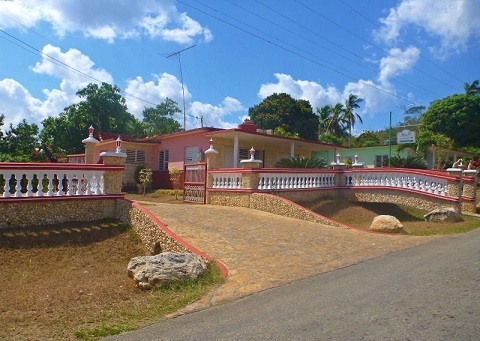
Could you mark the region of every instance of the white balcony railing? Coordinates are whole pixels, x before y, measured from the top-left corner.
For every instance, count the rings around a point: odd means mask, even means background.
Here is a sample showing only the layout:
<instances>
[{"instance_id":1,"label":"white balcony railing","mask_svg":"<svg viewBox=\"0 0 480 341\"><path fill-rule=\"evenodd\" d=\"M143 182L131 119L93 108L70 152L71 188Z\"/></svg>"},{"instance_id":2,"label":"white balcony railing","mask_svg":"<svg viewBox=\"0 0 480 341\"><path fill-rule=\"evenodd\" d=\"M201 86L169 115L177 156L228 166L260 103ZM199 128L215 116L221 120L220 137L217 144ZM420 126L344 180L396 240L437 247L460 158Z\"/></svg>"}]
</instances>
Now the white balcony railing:
<instances>
[{"instance_id":1,"label":"white balcony railing","mask_svg":"<svg viewBox=\"0 0 480 341\"><path fill-rule=\"evenodd\" d=\"M214 173L213 176L213 184L212 188L225 189L238 189L242 187L242 174L240 173Z\"/></svg>"},{"instance_id":2,"label":"white balcony railing","mask_svg":"<svg viewBox=\"0 0 480 341\"><path fill-rule=\"evenodd\" d=\"M106 172L99 167L86 167L79 164L74 167L70 163L67 167L65 164L9 164L2 164L0 167L0 197L7 198L68 196L99 195L104 194L104 174Z\"/></svg>"},{"instance_id":3,"label":"white balcony railing","mask_svg":"<svg viewBox=\"0 0 480 341\"><path fill-rule=\"evenodd\" d=\"M309 189L331 187L335 187L334 179L336 174L330 173L301 173L297 174L291 173L260 173L258 187L259 190L270 190L293 189Z\"/></svg>"},{"instance_id":4,"label":"white balcony railing","mask_svg":"<svg viewBox=\"0 0 480 341\"><path fill-rule=\"evenodd\" d=\"M443 196L447 196L447 179L432 176L417 174L411 174L403 172L367 172L363 171L359 172L353 172L344 173L345 181L345 186L357 187L358 186L376 186L400 188Z\"/></svg>"}]
</instances>

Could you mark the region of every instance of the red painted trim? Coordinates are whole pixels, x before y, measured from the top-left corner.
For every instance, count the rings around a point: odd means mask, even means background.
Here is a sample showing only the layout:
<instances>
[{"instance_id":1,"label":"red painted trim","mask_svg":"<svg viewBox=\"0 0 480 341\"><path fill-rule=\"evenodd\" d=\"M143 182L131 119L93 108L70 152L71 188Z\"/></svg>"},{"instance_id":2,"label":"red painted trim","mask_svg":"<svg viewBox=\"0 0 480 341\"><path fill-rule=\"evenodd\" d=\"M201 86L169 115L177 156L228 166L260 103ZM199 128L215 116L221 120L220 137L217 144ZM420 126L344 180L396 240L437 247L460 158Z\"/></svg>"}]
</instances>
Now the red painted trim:
<instances>
[{"instance_id":1,"label":"red painted trim","mask_svg":"<svg viewBox=\"0 0 480 341\"><path fill-rule=\"evenodd\" d=\"M6 203L33 202L59 201L69 201L88 200L92 200L115 199L123 199L125 194L112 194L110 195L89 195L67 196L47 196L39 197L35 196L31 197L16 197L12 196L7 198L0 197L0 204Z\"/></svg>"},{"instance_id":2,"label":"red painted trim","mask_svg":"<svg viewBox=\"0 0 480 341\"><path fill-rule=\"evenodd\" d=\"M342 170L345 174L354 173L401 173L418 175L429 176L442 179L453 180L458 180L458 178L454 176L449 175L446 171L434 170L422 170L402 168L360 168L356 169L348 169Z\"/></svg>"},{"instance_id":3,"label":"red painted trim","mask_svg":"<svg viewBox=\"0 0 480 341\"><path fill-rule=\"evenodd\" d=\"M157 217L146 208L140 204L127 199L122 199L130 203L135 207L140 210L145 214L162 230L173 239L183 246L191 251L196 254L203 257L208 260L213 261L219 266L222 276L226 278L228 277L228 269L225 264L201 251L192 245L187 242L171 230Z\"/></svg>"},{"instance_id":4,"label":"red painted trim","mask_svg":"<svg viewBox=\"0 0 480 341\"><path fill-rule=\"evenodd\" d=\"M122 165L115 165L93 164L66 163L6 163L2 162L0 165L0 170L24 170L28 171L43 170L61 171L62 170L76 170L80 171L85 170L112 171L121 171L126 168Z\"/></svg>"}]
</instances>

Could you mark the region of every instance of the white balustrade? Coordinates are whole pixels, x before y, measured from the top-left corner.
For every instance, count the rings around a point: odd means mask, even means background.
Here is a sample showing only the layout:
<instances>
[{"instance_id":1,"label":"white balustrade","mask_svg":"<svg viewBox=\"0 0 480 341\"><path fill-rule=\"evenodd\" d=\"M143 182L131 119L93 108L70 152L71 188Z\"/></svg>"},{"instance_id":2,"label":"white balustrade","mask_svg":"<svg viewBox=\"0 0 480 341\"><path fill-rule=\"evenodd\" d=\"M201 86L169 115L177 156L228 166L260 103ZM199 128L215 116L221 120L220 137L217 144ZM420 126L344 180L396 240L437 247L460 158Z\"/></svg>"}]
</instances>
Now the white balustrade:
<instances>
[{"instance_id":1,"label":"white balustrade","mask_svg":"<svg viewBox=\"0 0 480 341\"><path fill-rule=\"evenodd\" d=\"M241 188L241 183L242 175L239 173L214 173L213 176L213 188L233 189L237 189Z\"/></svg>"},{"instance_id":2,"label":"white balustrade","mask_svg":"<svg viewBox=\"0 0 480 341\"><path fill-rule=\"evenodd\" d=\"M426 175L418 175L396 172L349 172L345 174L345 185L353 187L358 186L380 186L401 188L443 196L447 196L447 181L448 180Z\"/></svg>"},{"instance_id":3,"label":"white balustrade","mask_svg":"<svg viewBox=\"0 0 480 341\"><path fill-rule=\"evenodd\" d=\"M318 188L333 187L335 175L334 173L296 173L298 174L290 173L260 173L258 187L259 190L272 190L295 189L311 189Z\"/></svg>"},{"instance_id":4,"label":"white balustrade","mask_svg":"<svg viewBox=\"0 0 480 341\"><path fill-rule=\"evenodd\" d=\"M0 169L0 196L4 198L15 197L44 197L65 196L100 195L104 193L103 170L79 170L49 168L48 170L37 170L31 168L27 170L17 169Z\"/></svg>"}]
</instances>

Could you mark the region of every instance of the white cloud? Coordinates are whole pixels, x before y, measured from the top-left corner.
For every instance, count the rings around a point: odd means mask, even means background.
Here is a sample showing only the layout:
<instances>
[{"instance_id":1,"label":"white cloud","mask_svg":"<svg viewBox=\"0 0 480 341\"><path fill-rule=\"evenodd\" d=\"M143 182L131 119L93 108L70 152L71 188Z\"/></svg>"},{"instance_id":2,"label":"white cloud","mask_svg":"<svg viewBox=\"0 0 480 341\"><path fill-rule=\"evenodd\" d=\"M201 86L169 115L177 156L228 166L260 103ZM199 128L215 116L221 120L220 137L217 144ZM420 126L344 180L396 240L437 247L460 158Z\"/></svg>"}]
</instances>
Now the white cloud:
<instances>
[{"instance_id":1,"label":"white cloud","mask_svg":"<svg viewBox=\"0 0 480 341\"><path fill-rule=\"evenodd\" d=\"M376 37L380 40L389 43L399 40L406 29L410 26L422 28L426 32L432 36L440 39L440 45L431 47L438 57L445 57L448 53L455 52L462 52L466 50L470 39L474 37L480 37L480 6L477 0L404 0L395 8L390 9L388 16L381 19L382 28L376 31Z\"/></svg>"},{"instance_id":2,"label":"white cloud","mask_svg":"<svg viewBox=\"0 0 480 341\"><path fill-rule=\"evenodd\" d=\"M194 116L199 118L202 117L204 122L204 126L208 126L224 128L236 128L241 117L245 117L244 113L245 109L238 100L230 97L226 97L221 104L216 106L211 104L204 103L196 101L192 103L190 108L191 112ZM240 114L235 122L228 122L224 119L227 115L231 115L236 113Z\"/></svg>"},{"instance_id":3,"label":"white cloud","mask_svg":"<svg viewBox=\"0 0 480 341\"><path fill-rule=\"evenodd\" d=\"M324 87L318 83L312 81L300 80L294 80L292 76L281 73L274 74L278 81L277 83L269 83L261 85L259 92L260 98L264 99L274 93L287 93L296 99L304 99L309 101L313 108L321 107L327 104L334 104L343 101L341 93L337 88L331 85Z\"/></svg>"},{"instance_id":4,"label":"white cloud","mask_svg":"<svg viewBox=\"0 0 480 341\"><path fill-rule=\"evenodd\" d=\"M126 95L125 96L129 110L133 114L139 119L142 119L142 113L145 107L153 107L164 101L167 97L175 101L182 110L183 112L183 99L181 82L174 76L164 72L162 75L153 75L154 80L148 81L144 81L143 78L139 76L129 81L125 91ZM185 101L188 102L192 96L185 85ZM179 122L183 122L183 114L179 114L175 117Z\"/></svg>"},{"instance_id":5,"label":"white cloud","mask_svg":"<svg viewBox=\"0 0 480 341\"><path fill-rule=\"evenodd\" d=\"M83 54L77 49L69 49L67 52L63 53L60 48L47 44L42 50L42 61L36 63L32 69L35 73L53 76L77 84L82 87L97 80L102 82L113 83L113 78L108 72L100 68L94 68L95 63L87 56Z\"/></svg>"},{"instance_id":6,"label":"white cloud","mask_svg":"<svg viewBox=\"0 0 480 341\"><path fill-rule=\"evenodd\" d=\"M5 115L5 128L12 124L15 126L24 119L29 123L39 123L39 120L45 118L39 111L42 105L42 102L31 95L28 90L15 80L7 78L0 81L0 107L2 110L0 113Z\"/></svg>"},{"instance_id":7,"label":"white cloud","mask_svg":"<svg viewBox=\"0 0 480 341\"><path fill-rule=\"evenodd\" d=\"M184 44L192 43L196 37L208 42L213 38L211 31L184 13L177 12L174 0L151 0L139 1L117 0L90 1L87 6L84 2L76 0L65 0L61 1L47 0L14 0L10 1L0 1L0 11L6 19L0 22L0 28L19 27L32 27L41 21L49 22L58 35L62 37L71 32L81 32L86 36L106 40L111 43L116 39L122 39L144 35L150 38L160 37L165 40Z\"/></svg>"},{"instance_id":8,"label":"white cloud","mask_svg":"<svg viewBox=\"0 0 480 341\"><path fill-rule=\"evenodd\" d=\"M373 117L378 113L389 111L394 102L395 89L389 84L378 84L371 80L360 80L356 82L351 82L346 84L343 90L337 88L332 85L325 87L318 83L311 81L299 80L295 80L292 76L284 74L274 74L278 81L277 83L269 83L261 85L259 92L259 96L263 99L274 93L287 93L296 99L305 99L309 101L314 111L319 108L325 105L334 105L338 103L344 103L345 99L351 94L355 94L364 100L361 106L360 115L368 114Z\"/></svg>"},{"instance_id":9,"label":"white cloud","mask_svg":"<svg viewBox=\"0 0 480 341\"><path fill-rule=\"evenodd\" d=\"M389 55L381 59L380 64L379 82L384 83L388 83L390 78L398 76L407 71L413 68L420 56L420 50L416 47L410 46L403 51L399 48L393 48L389 50Z\"/></svg>"},{"instance_id":10,"label":"white cloud","mask_svg":"<svg viewBox=\"0 0 480 341\"><path fill-rule=\"evenodd\" d=\"M6 123L12 123L15 125L24 118L30 123L35 123L40 125L41 121L50 116L56 116L63 111L64 108L80 100L76 95L77 91L85 87L90 83L95 82L94 79L109 83L113 82L111 75L101 68L95 68L94 62L87 56L75 49L71 49L66 52L62 52L60 48L50 45L46 45L42 50L42 60L38 62L31 69L34 73L57 78L61 80L57 89L43 89L42 92L45 97L43 99L34 97L23 85L13 79L7 78L0 81L0 100L2 111L6 117ZM88 75L93 78L87 78L83 75Z\"/></svg>"}]
</instances>

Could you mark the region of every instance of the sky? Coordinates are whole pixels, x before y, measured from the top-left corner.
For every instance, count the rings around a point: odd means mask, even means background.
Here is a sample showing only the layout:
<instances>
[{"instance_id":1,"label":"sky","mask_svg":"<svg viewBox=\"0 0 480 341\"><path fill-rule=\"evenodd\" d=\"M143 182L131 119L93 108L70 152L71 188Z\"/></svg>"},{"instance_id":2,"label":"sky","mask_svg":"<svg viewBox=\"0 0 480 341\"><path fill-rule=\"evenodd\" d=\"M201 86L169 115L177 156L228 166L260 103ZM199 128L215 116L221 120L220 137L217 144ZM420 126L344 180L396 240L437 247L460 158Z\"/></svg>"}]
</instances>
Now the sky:
<instances>
[{"instance_id":1,"label":"sky","mask_svg":"<svg viewBox=\"0 0 480 341\"><path fill-rule=\"evenodd\" d=\"M294 99L308 99L314 110L328 104L344 103L349 94L355 94L364 100L357 111L364 123L356 122L353 133L358 134L365 130L375 131L389 126L390 115L394 124L403 120L403 110L415 105L429 106L430 102L464 91L463 85L480 79L480 0L328 0L319 1L297 0L83 0L0 0L0 113L5 115L5 129L24 120L40 125L46 117L59 115L64 108L79 101L75 93L89 84L105 82L117 85L121 90L130 112L141 120L144 107L153 107L169 97L177 102L182 113L175 117L187 129L209 126L225 128L236 127L248 117L248 109L274 93L289 93Z\"/></svg>"}]
</instances>

